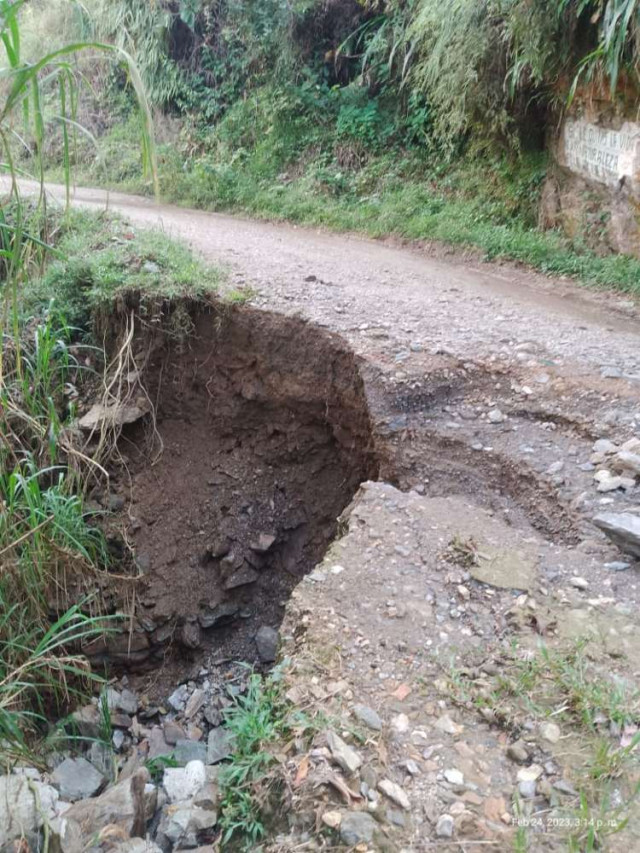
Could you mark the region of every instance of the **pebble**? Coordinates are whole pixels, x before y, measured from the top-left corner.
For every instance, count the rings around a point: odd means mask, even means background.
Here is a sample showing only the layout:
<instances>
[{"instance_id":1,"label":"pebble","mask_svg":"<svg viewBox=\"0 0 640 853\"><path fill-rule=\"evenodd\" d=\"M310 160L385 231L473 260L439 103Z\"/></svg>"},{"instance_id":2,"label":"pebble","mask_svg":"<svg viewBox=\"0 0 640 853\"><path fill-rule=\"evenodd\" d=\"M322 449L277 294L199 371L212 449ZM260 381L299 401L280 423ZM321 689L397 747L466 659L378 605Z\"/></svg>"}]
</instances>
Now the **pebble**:
<instances>
[{"instance_id":1,"label":"pebble","mask_svg":"<svg viewBox=\"0 0 640 853\"><path fill-rule=\"evenodd\" d=\"M528 799L534 799L536 792L536 782L533 780L527 780L519 783L518 788L520 794L523 798Z\"/></svg>"},{"instance_id":2,"label":"pebble","mask_svg":"<svg viewBox=\"0 0 640 853\"><path fill-rule=\"evenodd\" d=\"M400 785L388 779L382 779L378 784L378 790L383 793L397 805L406 810L410 810L411 806L410 801L406 793Z\"/></svg>"},{"instance_id":3,"label":"pebble","mask_svg":"<svg viewBox=\"0 0 640 853\"><path fill-rule=\"evenodd\" d=\"M487 417L488 421L493 424L498 424L504 422L506 419L506 417L499 408L488 411Z\"/></svg>"},{"instance_id":4,"label":"pebble","mask_svg":"<svg viewBox=\"0 0 640 853\"><path fill-rule=\"evenodd\" d=\"M436 836L443 838L450 838L453 836L454 824L454 818L449 814L442 814L438 819L436 826Z\"/></svg>"},{"instance_id":5,"label":"pebble","mask_svg":"<svg viewBox=\"0 0 640 853\"><path fill-rule=\"evenodd\" d=\"M584 578L577 576L571 578L569 582L573 587L578 589L585 590L589 587L588 581Z\"/></svg>"},{"instance_id":6,"label":"pebble","mask_svg":"<svg viewBox=\"0 0 640 853\"><path fill-rule=\"evenodd\" d=\"M346 773L351 774L355 773L362 766L362 759L359 754L336 734L330 730L326 734L328 745L334 760Z\"/></svg>"},{"instance_id":7,"label":"pebble","mask_svg":"<svg viewBox=\"0 0 640 853\"><path fill-rule=\"evenodd\" d=\"M401 714L394 716L391 720L391 727L396 733L401 734L406 733L409 728L409 720L406 714Z\"/></svg>"},{"instance_id":8,"label":"pebble","mask_svg":"<svg viewBox=\"0 0 640 853\"><path fill-rule=\"evenodd\" d=\"M529 753L522 741L518 740L508 746L506 752L508 757L516 763L523 764L529 759Z\"/></svg>"},{"instance_id":9,"label":"pebble","mask_svg":"<svg viewBox=\"0 0 640 853\"><path fill-rule=\"evenodd\" d=\"M540 726L539 730L541 738L551 743L557 743L560 739L561 735L561 731L558 725L552 722L546 722Z\"/></svg>"},{"instance_id":10,"label":"pebble","mask_svg":"<svg viewBox=\"0 0 640 853\"><path fill-rule=\"evenodd\" d=\"M444 776L447 781L451 784L458 786L464 785L464 776L462 772L456 769L446 769L444 772Z\"/></svg>"},{"instance_id":11,"label":"pebble","mask_svg":"<svg viewBox=\"0 0 640 853\"><path fill-rule=\"evenodd\" d=\"M332 829L337 829L341 825L342 819L342 814L338 811L328 811L322 814L322 822L327 826Z\"/></svg>"},{"instance_id":12,"label":"pebble","mask_svg":"<svg viewBox=\"0 0 640 853\"><path fill-rule=\"evenodd\" d=\"M461 727L456 724L448 715L443 715L435 722L435 728L447 734L457 734L461 731Z\"/></svg>"},{"instance_id":13,"label":"pebble","mask_svg":"<svg viewBox=\"0 0 640 853\"><path fill-rule=\"evenodd\" d=\"M366 812L360 811L353 811L343 816L340 825L340 838L343 843L350 846L355 846L361 844L368 844L372 841L378 825L374 818Z\"/></svg>"},{"instance_id":14,"label":"pebble","mask_svg":"<svg viewBox=\"0 0 640 853\"><path fill-rule=\"evenodd\" d=\"M382 727L382 721L376 711L368 706L361 704L356 704L353 708L353 713L359 721L371 729L377 731L381 731Z\"/></svg>"},{"instance_id":15,"label":"pebble","mask_svg":"<svg viewBox=\"0 0 640 853\"><path fill-rule=\"evenodd\" d=\"M532 764L519 770L517 774L517 780L520 782L524 782L535 781L540 778L544 771L540 765Z\"/></svg>"}]
</instances>

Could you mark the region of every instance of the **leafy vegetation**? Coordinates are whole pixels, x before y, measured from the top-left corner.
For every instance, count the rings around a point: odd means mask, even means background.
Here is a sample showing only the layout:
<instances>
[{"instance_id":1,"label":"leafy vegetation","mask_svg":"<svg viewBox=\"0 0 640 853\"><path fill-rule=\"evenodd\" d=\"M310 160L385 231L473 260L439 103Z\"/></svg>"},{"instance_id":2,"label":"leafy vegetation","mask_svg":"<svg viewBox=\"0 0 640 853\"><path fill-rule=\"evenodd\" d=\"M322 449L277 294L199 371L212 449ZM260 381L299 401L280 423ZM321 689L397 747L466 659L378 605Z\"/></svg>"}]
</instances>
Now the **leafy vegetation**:
<instances>
[{"instance_id":1,"label":"leafy vegetation","mask_svg":"<svg viewBox=\"0 0 640 853\"><path fill-rule=\"evenodd\" d=\"M638 292L640 267L635 260L614 255L587 220L570 236L538 229L540 195L546 175L545 133L577 91L610 91L623 103L638 86L638 40L640 5L634 0L539 0L445 0L349 0L341 3L316 0L238 0L141 3L95 0L87 6L96 37L111 38L135 56L159 114L158 169L165 199L209 209L243 211L262 216L378 235L395 234L411 240L434 240L477 249L485 258L505 258L529 264L550 274L575 277L591 284ZM109 125L101 136L100 157L90 139L77 140L77 180L148 192L149 181L140 180L137 150L138 120L128 113L126 81L112 72L95 105ZM57 153L57 164L50 176L64 178L63 158Z\"/></svg>"},{"instance_id":2,"label":"leafy vegetation","mask_svg":"<svg viewBox=\"0 0 640 853\"><path fill-rule=\"evenodd\" d=\"M45 151L51 127L59 129L61 167L69 198L74 137L83 130L77 119L83 73L75 61L86 54L116 57L137 97L138 132L142 126L141 158L153 185L157 176L150 114L138 70L124 50L92 40L55 43L45 54L41 46L50 40L23 39L25 0L0 0L0 37L4 59L0 97L0 141L10 182L0 210L0 474L0 737L7 760L36 751L51 722L98 681L82 652L83 646L111 629L99 594L113 561L103 534L85 505L86 491L104 476L104 444L89 448L76 426L78 401L88 389L103 382L108 365L104 351L91 342L92 311L126 287L146 288L150 296L172 297L193 287L199 293L215 284L215 275L206 273L185 250L156 233L139 238L123 224L111 219L48 210L42 182ZM40 190L33 201L22 196L17 178L23 173L16 160L27 146Z\"/></svg>"}]
</instances>

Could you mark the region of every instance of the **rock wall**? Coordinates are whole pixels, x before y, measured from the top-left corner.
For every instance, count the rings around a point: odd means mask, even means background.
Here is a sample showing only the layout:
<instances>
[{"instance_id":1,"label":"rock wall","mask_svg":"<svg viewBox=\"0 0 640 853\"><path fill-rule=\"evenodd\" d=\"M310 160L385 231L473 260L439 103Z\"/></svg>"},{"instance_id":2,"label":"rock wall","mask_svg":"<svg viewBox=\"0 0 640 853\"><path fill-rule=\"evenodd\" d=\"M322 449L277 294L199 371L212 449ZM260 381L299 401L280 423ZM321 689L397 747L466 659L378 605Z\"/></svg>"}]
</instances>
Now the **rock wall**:
<instances>
[{"instance_id":1,"label":"rock wall","mask_svg":"<svg viewBox=\"0 0 640 853\"><path fill-rule=\"evenodd\" d=\"M560 228L572 238L584 240L591 248L602 253L614 251L640 257L640 124L637 107L638 99L632 99L623 110L614 108L610 101L591 93L575 100L573 108L563 119L550 145L552 166L541 197L540 226L547 228Z\"/></svg>"}]
</instances>

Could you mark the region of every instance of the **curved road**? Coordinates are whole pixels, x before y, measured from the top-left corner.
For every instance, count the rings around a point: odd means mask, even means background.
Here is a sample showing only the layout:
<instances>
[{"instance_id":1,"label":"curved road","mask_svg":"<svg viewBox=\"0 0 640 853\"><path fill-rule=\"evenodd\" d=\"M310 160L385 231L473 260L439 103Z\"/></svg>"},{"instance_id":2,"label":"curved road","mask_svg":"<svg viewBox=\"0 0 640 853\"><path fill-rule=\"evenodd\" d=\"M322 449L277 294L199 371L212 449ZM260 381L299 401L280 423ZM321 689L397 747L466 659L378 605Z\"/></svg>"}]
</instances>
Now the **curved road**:
<instances>
[{"instance_id":1,"label":"curved road","mask_svg":"<svg viewBox=\"0 0 640 853\"><path fill-rule=\"evenodd\" d=\"M73 203L94 209L108 206L137 225L160 227L170 235L184 239L209 261L228 268L231 284L253 288L258 293L257 304L290 313L296 312L346 334L360 351L359 341L380 325L400 348L413 344L430 351L442 350L465 358L502 359L533 342L537 353L576 374L621 372L635 386L635 376L640 374L640 327L638 306L622 293L596 293L566 281L552 280L512 265L489 264L440 253L440 258L419 250L356 237L164 205L142 197L85 188L75 190ZM48 185L50 197L64 199L64 187Z\"/></svg>"}]
</instances>

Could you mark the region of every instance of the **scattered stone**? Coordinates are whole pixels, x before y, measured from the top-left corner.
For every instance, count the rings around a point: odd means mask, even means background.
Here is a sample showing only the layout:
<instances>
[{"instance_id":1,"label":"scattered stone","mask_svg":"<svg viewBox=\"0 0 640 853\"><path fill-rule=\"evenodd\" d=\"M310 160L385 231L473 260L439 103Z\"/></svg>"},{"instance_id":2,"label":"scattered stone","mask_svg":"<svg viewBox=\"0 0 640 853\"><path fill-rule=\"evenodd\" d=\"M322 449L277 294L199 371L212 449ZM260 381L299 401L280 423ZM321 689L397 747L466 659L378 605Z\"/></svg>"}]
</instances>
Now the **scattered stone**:
<instances>
[{"instance_id":1,"label":"scattered stone","mask_svg":"<svg viewBox=\"0 0 640 853\"><path fill-rule=\"evenodd\" d=\"M145 787L149 781L149 772L144 768L139 768L128 778L107 790L99 796L74 803L64 813L64 817L57 829L60 847L63 851L77 849L84 850L91 847L94 839L104 827L109 826L113 836L116 831L120 837L143 836L146 822L145 803ZM72 844L83 840L85 842L75 849Z\"/></svg>"},{"instance_id":2,"label":"scattered stone","mask_svg":"<svg viewBox=\"0 0 640 853\"><path fill-rule=\"evenodd\" d=\"M608 439L603 438L596 441L593 445L593 452L602 454L606 455L615 453L618 449L614 443Z\"/></svg>"},{"instance_id":3,"label":"scattered stone","mask_svg":"<svg viewBox=\"0 0 640 853\"><path fill-rule=\"evenodd\" d=\"M378 784L377 789L383 793L397 805L406 810L410 810L411 806L410 801L406 793L400 785L388 779L382 779Z\"/></svg>"},{"instance_id":4,"label":"scattered stone","mask_svg":"<svg viewBox=\"0 0 640 853\"><path fill-rule=\"evenodd\" d=\"M387 809L386 815L388 820L393 824L400 827L406 827L406 819L404 814L400 811L393 809Z\"/></svg>"},{"instance_id":5,"label":"scattered stone","mask_svg":"<svg viewBox=\"0 0 640 853\"><path fill-rule=\"evenodd\" d=\"M518 790L521 796L525 799L531 799L535 798L536 792L536 782L533 780L527 780L519 783Z\"/></svg>"},{"instance_id":6,"label":"scattered stone","mask_svg":"<svg viewBox=\"0 0 640 853\"><path fill-rule=\"evenodd\" d=\"M254 551L258 553L267 553L276 541L276 536L269 533L261 532L255 541L251 543L249 547Z\"/></svg>"},{"instance_id":7,"label":"scattered stone","mask_svg":"<svg viewBox=\"0 0 640 853\"><path fill-rule=\"evenodd\" d=\"M100 735L102 724L102 717L99 708L93 704L89 704L75 711L71 716L70 723L73 733L88 739L98 739Z\"/></svg>"},{"instance_id":8,"label":"scattered stone","mask_svg":"<svg viewBox=\"0 0 640 853\"><path fill-rule=\"evenodd\" d=\"M598 515L593 519L593 523L598 527L622 550L640 559L640 516L627 513L603 513Z\"/></svg>"},{"instance_id":9,"label":"scattered stone","mask_svg":"<svg viewBox=\"0 0 640 853\"><path fill-rule=\"evenodd\" d=\"M567 781L563 779L560 779L553 783L553 788L559 792L568 795L573 796L577 796L577 792L573 786Z\"/></svg>"},{"instance_id":10,"label":"scattered stone","mask_svg":"<svg viewBox=\"0 0 640 853\"><path fill-rule=\"evenodd\" d=\"M248 564L244 564L226 580L224 586L226 590L229 590L254 583L259 577L259 573Z\"/></svg>"},{"instance_id":11,"label":"scattered stone","mask_svg":"<svg viewBox=\"0 0 640 853\"><path fill-rule=\"evenodd\" d=\"M604 564L604 568L608 569L610 571L618 572L627 570L631 567L630 563L622 561L612 561Z\"/></svg>"},{"instance_id":12,"label":"scattered stone","mask_svg":"<svg viewBox=\"0 0 640 853\"><path fill-rule=\"evenodd\" d=\"M447 715L442 715L436 722L434 726L435 728L444 733L454 735L459 733L462 731L462 727L457 724Z\"/></svg>"},{"instance_id":13,"label":"scattered stone","mask_svg":"<svg viewBox=\"0 0 640 853\"><path fill-rule=\"evenodd\" d=\"M622 377L622 371L618 368L614 366L605 366L601 368L600 373L602 378L618 379Z\"/></svg>"},{"instance_id":14,"label":"scattered stone","mask_svg":"<svg viewBox=\"0 0 640 853\"><path fill-rule=\"evenodd\" d=\"M550 465L546 470L546 474L551 476L559 474L563 469L565 464L563 460L558 460Z\"/></svg>"},{"instance_id":15,"label":"scattered stone","mask_svg":"<svg viewBox=\"0 0 640 853\"><path fill-rule=\"evenodd\" d=\"M407 732L409 728L409 717L405 714L401 713L393 717L390 724L393 731L399 734L403 734Z\"/></svg>"},{"instance_id":16,"label":"scattered stone","mask_svg":"<svg viewBox=\"0 0 640 853\"><path fill-rule=\"evenodd\" d=\"M186 739L186 733L183 727L179 723L174 720L165 720L163 724L163 732L166 743L170 745L175 745L180 740Z\"/></svg>"},{"instance_id":17,"label":"scattered stone","mask_svg":"<svg viewBox=\"0 0 640 853\"><path fill-rule=\"evenodd\" d=\"M154 842L146 839L138 838L134 838L118 844L114 847L110 848L110 853L163 853L162 849Z\"/></svg>"},{"instance_id":18,"label":"scattered stone","mask_svg":"<svg viewBox=\"0 0 640 853\"><path fill-rule=\"evenodd\" d=\"M189 762L184 768L165 768L163 778L163 786L170 803L192 799L206 782L206 774L204 762L196 760Z\"/></svg>"},{"instance_id":19,"label":"scattered stone","mask_svg":"<svg viewBox=\"0 0 640 853\"><path fill-rule=\"evenodd\" d=\"M234 740L232 734L222 726L211 730L208 737L206 758L207 764L215 764L229 757L232 753L234 744Z\"/></svg>"},{"instance_id":20,"label":"scattered stone","mask_svg":"<svg viewBox=\"0 0 640 853\"><path fill-rule=\"evenodd\" d=\"M454 818L449 814L441 814L437 821L436 828L436 836L443 838L450 838L453 836L454 824Z\"/></svg>"},{"instance_id":21,"label":"scattered stone","mask_svg":"<svg viewBox=\"0 0 640 853\"><path fill-rule=\"evenodd\" d=\"M417 763L412 759L408 759L403 762L401 762L401 766L403 766L411 776L416 776L420 775L421 771Z\"/></svg>"},{"instance_id":22,"label":"scattered stone","mask_svg":"<svg viewBox=\"0 0 640 853\"><path fill-rule=\"evenodd\" d=\"M362 765L362 759L359 754L332 731L328 730L326 734L328 745L334 760L346 773L351 774L355 773Z\"/></svg>"},{"instance_id":23,"label":"scattered stone","mask_svg":"<svg viewBox=\"0 0 640 853\"><path fill-rule=\"evenodd\" d=\"M626 451L620 450L615 456L614 461L614 465L617 470L630 471L635 476L640 476L640 455Z\"/></svg>"},{"instance_id":24,"label":"scattered stone","mask_svg":"<svg viewBox=\"0 0 640 853\"><path fill-rule=\"evenodd\" d=\"M444 774L445 779L451 784L456 786L460 786L464 784L464 776L462 772L456 769L445 769Z\"/></svg>"},{"instance_id":25,"label":"scattered stone","mask_svg":"<svg viewBox=\"0 0 640 853\"><path fill-rule=\"evenodd\" d=\"M506 805L505 800L501 797L489 797L484 801L483 810L484 814L487 819L495 823L499 823L506 811Z\"/></svg>"},{"instance_id":26,"label":"scattered stone","mask_svg":"<svg viewBox=\"0 0 640 853\"><path fill-rule=\"evenodd\" d=\"M370 707L362 704L357 704L353 706L353 713L360 722L373 730L378 731L382 731L382 722L376 711Z\"/></svg>"},{"instance_id":27,"label":"scattered stone","mask_svg":"<svg viewBox=\"0 0 640 853\"><path fill-rule=\"evenodd\" d=\"M358 811L353 811L343 816L340 825L340 838L343 843L351 847L361 844L368 844L372 842L378 826L374 818L366 812Z\"/></svg>"},{"instance_id":28,"label":"scattered stone","mask_svg":"<svg viewBox=\"0 0 640 853\"><path fill-rule=\"evenodd\" d=\"M201 630L198 621L186 621L180 630L179 639L182 645L189 649L198 649L202 644Z\"/></svg>"},{"instance_id":29,"label":"scattered stone","mask_svg":"<svg viewBox=\"0 0 640 853\"><path fill-rule=\"evenodd\" d=\"M167 703L175 712L183 712L189 697L189 691L186 685L182 684L167 698Z\"/></svg>"},{"instance_id":30,"label":"scattered stone","mask_svg":"<svg viewBox=\"0 0 640 853\"><path fill-rule=\"evenodd\" d=\"M181 767L186 767L191 761L207 761L207 747L204 743L185 738L177 741L173 752L176 763Z\"/></svg>"},{"instance_id":31,"label":"scattered stone","mask_svg":"<svg viewBox=\"0 0 640 853\"><path fill-rule=\"evenodd\" d=\"M199 613L198 619L200 624L203 629L207 629L230 622L235 618L239 611L239 605L232 602L224 602L209 611L209 609Z\"/></svg>"},{"instance_id":32,"label":"scattered stone","mask_svg":"<svg viewBox=\"0 0 640 853\"><path fill-rule=\"evenodd\" d=\"M507 746L506 754L511 760L519 764L523 764L527 762L529 758L529 754L527 748L521 740L519 740Z\"/></svg>"},{"instance_id":33,"label":"scattered stone","mask_svg":"<svg viewBox=\"0 0 640 853\"><path fill-rule=\"evenodd\" d=\"M99 792L106 782L105 778L90 762L83 758L67 758L58 765L51 775L52 783L58 790L63 799L72 802L94 796Z\"/></svg>"},{"instance_id":34,"label":"scattered stone","mask_svg":"<svg viewBox=\"0 0 640 853\"><path fill-rule=\"evenodd\" d=\"M255 637L255 641L259 657L263 662L268 663L274 662L277 656L279 641L279 635L278 631L271 627L267 626L261 626L257 632Z\"/></svg>"},{"instance_id":35,"label":"scattered stone","mask_svg":"<svg viewBox=\"0 0 640 853\"><path fill-rule=\"evenodd\" d=\"M158 839L162 847L168 850L191 848L196 848L198 844L198 835L204 831L212 829L216 825L218 817L217 811L200 808L188 800L164 806L158 828Z\"/></svg>"},{"instance_id":36,"label":"scattered stone","mask_svg":"<svg viewBox=\"0 0 640 853\"><path fill-rule=\"evenodd\" d=\"M4 849L12 841L25 838L27 849L39 849L37 834L46 819L48 821L54 818L59 795L56 789L35 780L31 780L23 775L0 776L0 848ZM15 846L16 851L25 849L23 845Z\"/></svg>"},{"instance_id":37,"label":"scattered stone","mask_svg":"<svg viewBox=\"0 0 640 853\"><path fill-rule=\"evenodd\" d=\"M540 778L544 771L540 765L532 764L526 767L522 767L517 774L517 781L522 782L535 781Z\"/></svg>"},{"instance_id":38,"label":"scattered stone","mask_svg":"<svg viewBox=\"0 0 640 853\"><path fill-rule=\"evenodd\" d=\"M119 426L137 421L151 410L151 403L142 396L135 404L116 403L110 406L104 406L100 404L94 404L91 408L78 422L79 427L83 430L90 432L104 428Z\"/></svg>"},{"instance_id":39,"label":"scattered stone","mask_svg":"<svg viewBox=\"0 0 640 853\"><path fill-rule=\"evenodd\" d=\"M322 822L327 826L332 829L337 829L341 825L342 819L342 814L338 811L328 811L322 814Z\"/></svg>"},{"instance_id":40,"label":"scattered stone","mask_svg":"<svg viewBox=\"0 0 640 853\"><path fill-rule=\"evenodd\" d=\"M621 489L627 490L634 487L635 482L632 478L621 476L613 476L608 469L603 469L596 472L594 479L597 483L597 491L603 493L614 491Z\"/></svg>"},{"instance_id":41,"label":"scattered stone","mask_svg":"<svg viewBox=\"0 0 640 853\"><path fill-rule=\"evenodd\" d=\"M497 409L490 410L487 415L487 418L490 423L497 424L504 422L506 420L506 416L502 412L500 409L496 408Z\"/></svg>"},{"instance_id":42,"label":"scattered stone","mask_svg":"<svg viewBox=\"0 0 640 853\"><path fill-rule=\"evenodd\" d=\"M570 578L569 582L573 587L582 590L586 590L589 586L588 581L584 578L578 576Z\"/></svg>"},{"instance_id":43,"label":"scattered stone","mask_svg":"<svg viewBox=\"0 0 640 853\"><path fill-rule=\"evenodd\" d=\"M191 695L186 704L184 714L186 719L191 719L200 710L204 703L205 699L205 692L198 687Z\"/></svg>"},{"instance_id":44,"label":"scattered stone","mask_svg":"<svg viewBox=\"0 0 640 853\"><path fill-rule=\"evenodd\" d=\"M539 728L539 732L542 739L554 744L560 740L561 736L561 731L558 725L552 722L545 722Z\"/></svg>"},{"instance_id":45,"label":"scattered stone","mask_svg":"<svg viewBox=\"0 0 640 853\"><path fill-rule=\"evenodd\" d=\"M139 703L138 697L130 689L125 689L120 692L117 702L117 708L124 713L130 715L134 715L138 711Z\"/></svg>"}]
</instances>

